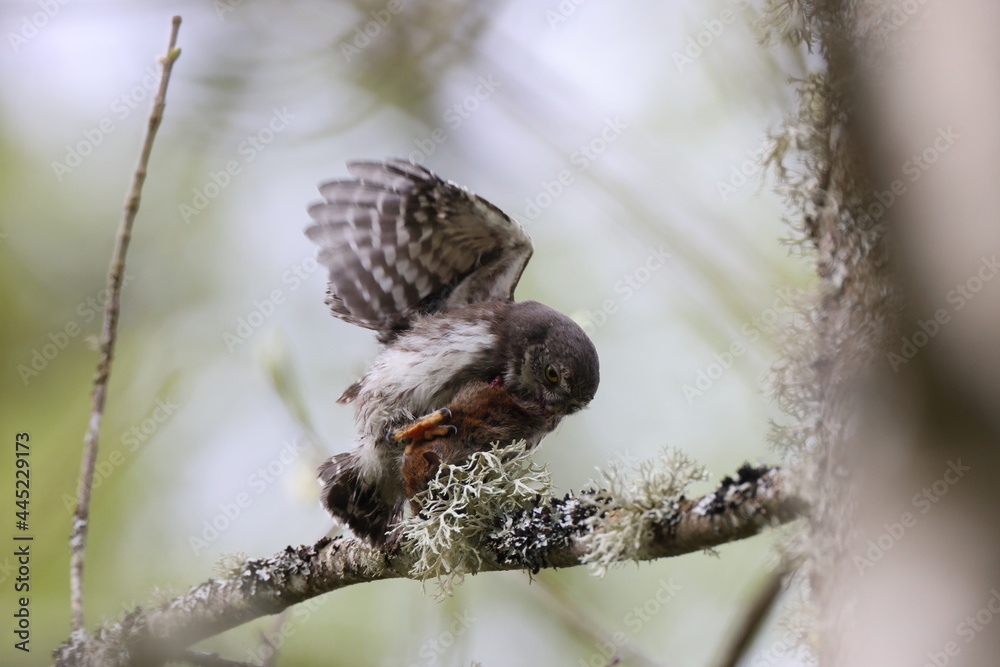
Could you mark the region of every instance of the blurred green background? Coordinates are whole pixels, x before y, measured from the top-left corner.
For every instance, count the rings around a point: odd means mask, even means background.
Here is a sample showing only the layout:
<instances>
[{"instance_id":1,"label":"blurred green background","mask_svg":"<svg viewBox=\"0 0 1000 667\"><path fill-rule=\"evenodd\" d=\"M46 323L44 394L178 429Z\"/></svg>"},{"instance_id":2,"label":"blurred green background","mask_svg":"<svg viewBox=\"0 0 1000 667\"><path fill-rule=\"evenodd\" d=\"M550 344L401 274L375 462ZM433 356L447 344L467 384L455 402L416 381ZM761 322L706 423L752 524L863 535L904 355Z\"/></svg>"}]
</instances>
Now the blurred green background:
<instances>
[{"instance_id":1,"label":"blurred green background","mask_svg":"<svg viewBox=\"0 0 1000 667\"><path fill-rule=\"evenodd\" d=\"M0 4L0 105L0 369L3 489L13 488L13 434L31 433L32 649L26 656L12 647L14 510L11 492L0 524L1 664L43 664L69 630L68 546L108 260L147 119L172 13L182 15L181 48L130 249L119 338L98 460L86 576L88 626L116 617L124 608L163 599L213 575L223 554L269 555L288 544L312 543L329 528L312 473L321 458L350 446L352 411L334 401L363 371L377 349L371 333L332 319L323 304L325 280L301 231L320 181L346 176L345 159L410 157L479 193L524 223L537 249L517 292L573 315L591 332L601 356L602 385L589 410L566 421L537 451L561 490L581 489L613 460L633 465L667 445L680 447L707 465L716 480L745 461L774 461L766 441L769 419L781 418L765 394L768 367L777 359L775 334L787 317L786 290L811 284L810 266L780 243L789 234L773 184L761 177L767 135L796 104L790 79L803 76L809 59L781 47L763 48L752 28L758 12L745 2L628 0L614 3L563 0L348 2L305 1L50 2ZM703 554L620 568L599 581L582 569L469 577L454 597L439 603L410 580L357 586L292 609L283 628L278 665L605 665L603 642L627 640L625 664L710 665L771 567L775 537L770 534ZM200 645L234 659L255 660L274 619L262 619ZM779 614L751 653L754 665L792 665Z\"/></svg>"}]
</instances>

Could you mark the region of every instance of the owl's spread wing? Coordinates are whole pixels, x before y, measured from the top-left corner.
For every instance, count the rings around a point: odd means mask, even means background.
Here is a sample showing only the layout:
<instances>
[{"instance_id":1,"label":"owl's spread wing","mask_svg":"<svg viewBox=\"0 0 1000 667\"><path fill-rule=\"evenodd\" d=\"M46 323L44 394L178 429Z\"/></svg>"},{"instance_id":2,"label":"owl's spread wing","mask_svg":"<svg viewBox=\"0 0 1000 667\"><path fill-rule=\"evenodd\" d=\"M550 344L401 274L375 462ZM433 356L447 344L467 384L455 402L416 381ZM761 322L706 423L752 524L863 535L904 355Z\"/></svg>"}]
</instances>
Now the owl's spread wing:
<instances>
[{"instance_id":1,"label":"owl's spread wing","mask_svg":"<svg viewBox=\"0 0 1000 667\"><path fill-rule=\"evenodd\" d=\"M305 232L319 247L317 259L329 269L330 279L327 302L336 317L379 332L381 338L406 328L414 315L445 311L475 302L513 299L513 291L532 252L531 240L520 225L486 200L453 183L444 181L424 167L400 160L380 162L360 161L348 163L348 170L355 180L337 180L319 186L325 201L311 206L308 211L314 221Z\"/></svg>"}]
</instances>

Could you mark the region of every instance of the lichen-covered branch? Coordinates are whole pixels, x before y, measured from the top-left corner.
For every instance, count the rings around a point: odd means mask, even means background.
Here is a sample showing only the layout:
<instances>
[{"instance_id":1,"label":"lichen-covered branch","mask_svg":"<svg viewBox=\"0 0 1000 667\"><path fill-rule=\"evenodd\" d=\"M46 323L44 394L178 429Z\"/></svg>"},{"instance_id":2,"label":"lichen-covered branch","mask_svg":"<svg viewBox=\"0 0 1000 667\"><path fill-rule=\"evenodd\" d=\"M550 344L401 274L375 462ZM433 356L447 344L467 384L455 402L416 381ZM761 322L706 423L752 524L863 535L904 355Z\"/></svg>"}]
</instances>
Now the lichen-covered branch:
<instances>
[{"instance_id":1,"label":"lichen-covered branch","mask_svg":"<svg viewBox=\"0 0 1000 667\"><path fill-rule=\"evenodd\" d=\"M289 547L270 558L249 560L228 577L208 580L179 597L152 608L136 608L111 625L98 629L90 640L75 636L55 652L56 665L117 667L162 664L192 644L262 616L273 614L304 600L355 584L395 578L415 578L416 554L407 541L381 552L356 539L343 536L323 539L311 546ZM746 464L734 478L724 478L715 491L694 500L678 497L662 499L655 522L643 523L646 529L614 552L617 561L649 560L704 550L755 535L767 527L792 520L803 510L802 503L790 490L779 468L754 468ZM588 493L555 498L541 495L510 515L493 517L494 530L479 543L477 572L565 567L597 562L594 551L602 549L593 536L616 531L622 522L645 519L618 505L607 494Z\"/></svg>"}]
</instances>

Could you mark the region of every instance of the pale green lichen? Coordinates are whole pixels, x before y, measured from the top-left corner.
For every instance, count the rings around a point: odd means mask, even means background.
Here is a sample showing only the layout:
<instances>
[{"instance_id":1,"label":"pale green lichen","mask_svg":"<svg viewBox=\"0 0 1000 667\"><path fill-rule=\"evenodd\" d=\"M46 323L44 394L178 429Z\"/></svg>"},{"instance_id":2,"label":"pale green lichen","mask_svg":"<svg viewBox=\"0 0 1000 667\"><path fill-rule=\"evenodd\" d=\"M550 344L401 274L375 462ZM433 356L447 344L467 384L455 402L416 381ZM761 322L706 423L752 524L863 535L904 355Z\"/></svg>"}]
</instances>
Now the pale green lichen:
<instances>
[{"instance_id":1,"label":"pale green lichen","mask_svg":"<svg viewBox=\"0 0 1000 667\"><path fill-rule=\"evenodd\" d=\"M223 578L238 577L243 570L245 564L249 557L245 552L239 551L228 553L222 553L215 562L213 568L217 575Z\"/></svg>"},{"instance_id":2,"label":"pale green lichen","mask_svg":"<svg viewBox=\"0 0 1000 667\"><path fill-rule=\"evenodd\" d=\"M601 470L601 479L594 484L607 490L594 495L594 501L603 509L614 507L613 511L598 512L584 521L587 530L580 539L587 548L588 553L582 560L595 576L603 577L611 567L620 565L634 557L653 524L668 520L676 511L677 502L691 483L709 480L704 468L682 451L665 447L655 459L643 460L633 471L627 471L617 461L606 470Z\"/></svg>"},{"instance_id":3,"label":"pale green lichen","mask_svg":"<svg viewBox=\"0 0 1000 667\"><path fill-rule=\"evenodd\" d=\"M468 461L460 465L443 465L427 489L416 497L422 508L419 514L404 519L400 525L403 536L402 548L414 555L415 561L411 569L411 576L422 581L436 577L439 595L450 595L466 574L477 573L482 562L480 551L485 540L499 531L498 517L512 514L538 499L539 495L549 495L552 485L550 475L544 467L533 463L522 441L504 446L494 445L490 450L473 454Z\"/></svg>"}]
</instances>

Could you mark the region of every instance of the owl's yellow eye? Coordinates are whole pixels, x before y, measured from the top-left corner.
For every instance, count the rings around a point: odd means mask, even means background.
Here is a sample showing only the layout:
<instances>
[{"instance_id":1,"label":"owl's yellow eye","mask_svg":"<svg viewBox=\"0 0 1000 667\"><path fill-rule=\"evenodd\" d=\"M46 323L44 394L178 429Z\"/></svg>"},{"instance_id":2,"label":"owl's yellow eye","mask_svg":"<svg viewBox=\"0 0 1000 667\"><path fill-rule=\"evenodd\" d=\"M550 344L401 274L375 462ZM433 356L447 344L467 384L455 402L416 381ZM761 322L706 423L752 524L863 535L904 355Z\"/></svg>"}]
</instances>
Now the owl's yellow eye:
<instances>
[{"instance_id":1,"label":"owl's yellow eye","mask_svg":"<svg viewBox=\"0 0 1000 667\"><path fill-rule=\"evenodd\" d=\"M548 365L545 369L545 377L548 382L555 384L559 382L559 373L552 365Z\"/></svg>"}]
</instances>

